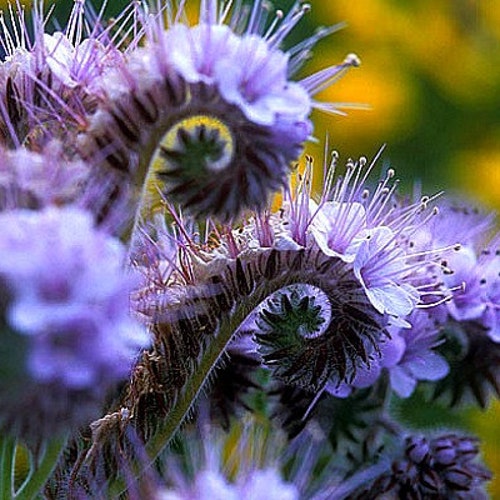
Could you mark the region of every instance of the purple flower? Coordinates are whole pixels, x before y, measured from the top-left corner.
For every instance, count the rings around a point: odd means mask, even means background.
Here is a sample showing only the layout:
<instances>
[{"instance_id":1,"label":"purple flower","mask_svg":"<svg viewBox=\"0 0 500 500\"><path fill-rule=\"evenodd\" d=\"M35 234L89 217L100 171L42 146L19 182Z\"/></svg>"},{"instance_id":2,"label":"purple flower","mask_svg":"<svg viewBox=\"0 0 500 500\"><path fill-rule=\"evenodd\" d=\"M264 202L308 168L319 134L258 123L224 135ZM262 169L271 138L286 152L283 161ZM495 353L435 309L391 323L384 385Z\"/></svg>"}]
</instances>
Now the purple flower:
<instances>
[{"instance_id":1,"label":"purple flower","mask_svg":"<svg viewBox=\"0 0 500 500\"><path fill-rule=\"evenodd\" d=\"M488 334L491 339L496 342L500 342L500 248L500 236L496 238L497 247L484 256L480 261L481 270L483 273L480 283L484 288L483 295L485 299L486 308L482 318L484 324L488 329Z\"/></svg>"},{"instance_id":2,"label":"purple flower","mask_svg":"<svg viewBox=\"0 0 500 500\"><path fill-rule=\"evenodd\" d=\"M89 173L91 167L81 160L69 161L63 161L63 145L58 141L54 140L47 144L42 152L33 152L23 148L12 150L5 150L0 147L0 209L6 209L66 203L77 199L81 190L81 186Z\"/></svg>"},{"instance_id":3,"label":"purple flower","mask_svg":"<svg viewBox=\"0 0 500 500\"><path fill-rule=\"evenodd\" d=\"M292 116L296 120L304 120L310 112L311 104L309 94L300 84L288 81L288 58L283 52L270 48L267 42L257 35L246 35L240 39L233 53L228 57L221 59L216 67L217 82L222 95L227 101L239 106L250 120L263 125L271 125L275 123L277 116L282 115Z\"/></svg>"},{"instance_id":4,"label":"purple flower","mask_svg":"<svg viewBox=\"0 0 500 500\"><path fill-rule=\"evenodd\" d=\"M199 23L191 27L178 21L183 18L183 8L172 18L176 21L165 24L161 16L137 16L144 23L136 29L146 33L147 43L141 47L135 47L126 54L125 65L104 75L107 94L79 138L79 148L83 157L95 159L104 173L123 191L122 175L141 176L135 183L148 185L140 202L142 215L157 208L163 195L194 216L213 216L225 222L238 217L245 209L264 210L271 195L286 184L290 162L296 161L312 131L310 113L317 103L312 99L316 92L329 85L348 68L359 64L359 60L352 58L302 81L293 80L293 75L316 41L333 30L324 30L287 51L280 49L281 43L309 9L297 4L288 16L279 16L269 29L264 29L265 23L258 20L266 8L261 0L256 0L248 11L226 9L218 0L209 0L201 4Z\"/></svg>"},{"instance_id":5,"label":"purple flower","mask_svg":"<svg viewBox=\"0 0 500 500\"><path fill-rule=\"evenodd\" d=\"M252 500L260 498L265 498L271 500L299 500L299 491L293 484L284 482L277 470L269 468L269 469L251 471L246 477L242 478L235 484L229 483L221 474L211 470L203 470L197 473L194 484L188 490L180 491L165 490L159 493L156 500L201 500L207 498L215 500Z\"/></svg>"},{"instance_id":6,"label":"purple flower","mask_svg":"<svg viewBox=\"0 0 500 500\"><path fill-rule=\"evenodd\" d=\"M352 381L335 386L331 385L327 386L328 392L336 397L343 398L349 396L353 389L361 389L374 385L384 371L388 372L391 387L398 396L406 398L412 394L420 380L435 381L442 379L449 373L449 367L445 359L433 350L440 343L438 339L440 330L426 312L417 310L407 318L412 327L408 328L388 327L390 337L383 338L379 344L379 355L374 357L367 366L360 367Z\"/></svg>"},{"instance_id":7,"label":"purple flower","mask_svg":"<svg viewBox=\"0 0 500 500\"><path fill-rule=\"evenodd\" d=\"M11 297L6 310L6 321L11 330L26 340L26 376L28 380L18 401L58 400L52 417L70 421L76 425L82 424L78 412L85 419L98 408L98 401L117 383L126 379L140 350L149 345L149 338L144 328L129 315L129 294L136 281L125 269L125 249L119 241L94 228L91 214L69 206L64 208L49 207L39 212L19 209L0 214L2 237L0 241L0 276ZM59 424L51 420L50 405L43 410L28 408L31 414L43 419L40 423L41 434ZM20 423L27 418L24 411L17 417ZM8 411L12 401L4 402L3 411ZM29 428L28 434L37 433L36 428ZM93 409L84 407L86 400ZM78 405L72 398L78 394Z\"/></svg>"},{"instance_id":8,"label":"purple flower","mask_svg":"<svg viewBox=\"0 0 500 500\"><path fill-rule=\"evenodd\" d=\"M461 248L446 255L446 266L450 269L443 277L443 284L449 292L450 298L446 305L447 313L457 322L477 321L488 330L488 335L496 342L500 341L500 235L496 234L489 242L487 236L492 220L492 216L483 214L470 208L454 209L447 207L444 212L439 214L437 223L431 224L428 229L429 233L417 242L422 245L424 240L427 247L435 248L451 240L449 227L463 227L456 224L464 224L460 237Z\"/></svg>"},{"instance_id":9,"label":"purple flower","mask_svg":"<svg viewBox=\"0 0 500 500\"><path fill-rule=\"evenodd\" d=\"M286 458L289 451L285 447L284 435L276 428L270 435L258 424L247 416L242 422L233 424L238 429L237 433L226 434L219 429L206 423L195 432L192 428L185 437L185 454L191 465L190 477L180 468L178 461L167 458L167 467L165 471L165 478L170 486L159 490L156 499L161 500L184 500L212 498L219 500L251 500L262 498L273 500L299 500L300 490L310 488L314 479L311 474L310 463L303 463L301 468L308 476L295 477L292 471L293 481L285 481L280 468L282 459ZM302 451L307 455L307 448L303 447Z\"/></svg>"},{"instance_id":10,"label":"purple flower","mask_svg":"<svg viewBox=\"0 0 500 500\"><path fill-rule=\"evenodd\" d=\"M7 60L0 65L0 80L3 84L0 97L4 103L0 112L0 131L7 146L16 148L22 145L37 150L43 147L54 138L66 138L65 157L74 159L76 132L87 122L87 115L95 109L97 101L103 94L102 75L118 62L119 52L100 29L98 19L94 19L95 26L83 41L83 34L88 28L84 16L84 2L76 2L64 32L46 33L47 20L39 4L34 5L31 18L33 26L26 25L24 9L19 5L11 10L10 28L3 24L6 33L3 45L7 53ZM72 134L72 141L67 139Z\"/></svg>"},{"instance_id":11,"label":"purple flower","mask_svg":"<svg viewBox=\"0 0 500 500\"><path fill-rule=\"evenodd\" d=\"M449 366L445 359L433 350L439 343L440 330L426 312L417 310L410 317L411 328L397 331L393 328L390 332L392 339L387 343L398 346L399 355L391 357L386 354L387 350L382 347L384 354L381 362L382 366L388 370L390 375L390 382L393 389L400 397L405 398L411 396L419 380L436 381L445 377L449 371Z\"/></svg>"},{"instance_id":12,"label":"purple flower","mask_svg":"<svg viewBox=\"0 0 500 500\"><path fill-rule=\"evenodd\" d=\"M326 255L337 256L348 262L353 261L362 242L361 233L366 227L366 214L364 206L357 202L343 202L327 201L318 207L311 201L310 212L315 214L311 224L311 232L317 244Z\"/></svg>"},{"instance_id":13,"label":"purple flower","mask_svg":"<svg viewBox=\"0 0 500 500\"><path fill-rule=\"evenodd\" d=\"M420 295L417 288L411 285L408 281L412 269L408 262L408 258L403 249L398 246L395 235L390 228L382 226L373 230L360 245L353 264L354 273L360 281L373 306L381 313L386 313L392 316L403 317L411 313L419 301Z\"/></svg>"},{"instance_id":14,"label":"purple flower","mask_svg":"<svg viewBox=\"0 0 500 500\"><path fill-rule=\"evenodd\" d=\"M474 319L481 317L486 308L482 291L480 272L478 268L478 260L475 252L471 247L462 246L458 251L451 254L447 260L447 263L453 271L453 273L445 277L444 281L448 288L458 288L462 286L465 287L454 292L452 298L447 304L448 310L452 317L458 321L462 321Z\"/></svg>"}]
</instances>

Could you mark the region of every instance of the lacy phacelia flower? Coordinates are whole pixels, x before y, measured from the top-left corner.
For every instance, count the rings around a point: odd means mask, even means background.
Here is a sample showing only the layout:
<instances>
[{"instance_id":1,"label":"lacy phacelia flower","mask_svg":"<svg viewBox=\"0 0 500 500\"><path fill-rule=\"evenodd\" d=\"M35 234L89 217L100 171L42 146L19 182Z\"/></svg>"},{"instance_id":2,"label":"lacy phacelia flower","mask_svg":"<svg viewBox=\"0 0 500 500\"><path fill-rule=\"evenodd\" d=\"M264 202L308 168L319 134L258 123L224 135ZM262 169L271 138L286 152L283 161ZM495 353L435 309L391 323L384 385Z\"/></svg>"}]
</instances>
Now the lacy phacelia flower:
<instances>
[{"instance_id":1,"label":"lacy phacelia flower","mask_svg":"<svg viewBox=\"0 0 500 500\"><path fill-rule=\"evenodd\" d=\"M453 294L453 298L448 304L449 314L458 321L476 320L486 328L491 338L496 342L500 342L500 236L498 236L482 248L480 255L476 255L474 249L467 247L463 248L450 259L449 264L454 273L447 277L445 282L448 287L458 287L462 282L464 287Z\"/></svg>"},{"instance_id":2,"label":"lacy phacelia flower","mask_svg":"<svg viewBox=\"0 0 500 500\"><path fill-rule=\"evenodd\" d=\"M388 227L381 227L374 230L361 244L355 258L353 266L355 274L360 281L373 306L380 312L389 314L398 317L403 317L411 313L419 301L420 295L415 287L405 282L410 273L411 267L408 263L409 257L397 244L396 237Z\"/></svg>"},{"instance_id":3,"label":"lacy phacelia flower","mask_svg":"<svg viewBox=\"0 0 500 500\"><path fill-rule=\"evenodd\" d=\"M498 312L500 308L499 290L500 286L500 235L489 238L495 214L486 214L479 210L465 205L458 205L452 201L447 201L434 219L428 224L420 229L412 242L416 248L428 250L448 245L452 242L461 244L455 251L446 255L446 266L448 270L443 276L443 282L439 285L448 291L449 298L442 307L431 309L432 314L443 323L448 316L459 322L476 321L489 330L493 340L500 339L498 331ZM459 235L455 230L456 226L462 228Z\"/></svg>"},{"instance_id":4,"label":"lacy phacelia flower","mask_svg":"<svg viewBox=\"0 0 500 500\"><path fill-rule=\"evenodd\" d=\"M500 235L490 237L494 216L453 200L444 202L438 216L415 234L412 243L415 248L427 251L458 241L461 245L446 255L444 263L447 269L438 288L429 287L424 301L434 300L433 293L440 293L447 298L437 307L429 307L428 312L441 326L446 341L440 349L446 356L450 364L450 375L437 383L435 395L446 395L452 405L461 402L466 395L471 395L482 408L488 404L491 390L500 395L500 380L498 366L500 343L499 327L500 323ZM455 227L460 227L460 234L456 233Z\"/></svg>"},{"instance_id":5,"label":"lacy phacelia flower","mask_svg":"<svg viewBox=\"0 0 500 500\"><path fill-rule=\"evenodd\" d=\"M107 96L80 137L80 151L83 156L101 159L98 172L107 167L108 178L114 178L118 186L138 179L141 186L145 178L147 186L142 197L143 213L156 208L162 194L194 215L213 215L224 220L234 218L246 209L264 209L271 195L286 183L291 162L296 161L304 143L313 131L309 116L313 107L319 107L311 97L337 78L348 68L360 64L356 56L350 56L340 65L331 67L298 82L290 78L316 41L334 30L324 29L285 53L278 47L310 7L297 4L291 13L283 18L278 14L270 29L264 30L267 6L260 0L255 0L250 10L229 9L217 0L209 0L201 3L199 24L193 26L181 25L182 11L175 16L176 21L166 26L161 16L142 15L142 24L137 31L146 33L146 44L127 53L125 66L105 76Z\"/></svg>"},{"instance_id":6,"label":"lacy phacelia flower","mask_svg":"<svg viewBox=\"0 0 500 500\"><path fill-rule=\"evenodd\" d=\"M453 434L448 434L429 439L419 436L408 437L405 441L405 447L402 456L392 462L390 471L382 475L371 484L369 488L349 497L353 499L374 500L386 498L426 498L440 500L486 499L485 484L492 476L489 470L476 460L479 452L477 439Z\"/></svg>"},{"instance_id":7,"label":"lacy phacelia flower","mask_svg":"<svg viewBox=\"0 0 500 500\"><path fill-rule=\"evenodd\" d=\"M94 229L91 215L78 209L68 208L48 208L38 212L19 209L0 214L2 233L0 244L0 281L9 298L5 308L5 322L10 336L24 346L24 359L20 377L8 386L3 383L0 391L2 403L0 422L26 437L36 439L68 427L80 426L95 417L106 392L118 382L125 380L140 349L148 345L148 334L129 314L129 293L135 281L124 270L125 250L121 243L103 232Z\"/></svg>"},{"instance_id":8,"label":"lacy phacelia flower","mask_svg":"<svg viewBox=\"0 0 500 500\"><path fill-rule=\"evenodd\" d=\"M0 210L16 208L35 208L42 207L52 204L64 204L79 198L82 185L90 171L89 166L81 160L69 161L63 161L63 147L60 142L54 140L46 145L43 151L39 153L23 148L12 150L5 150L0 146Z\"/></svg>"},{"instance_id":9,"label":"lacy phacelia flower","mask_svg":"<svg viewBox=\"0 0 500 500\"><path fill-rule=\"evenodd\" d=\"M105 29L100 26L99 19L95 20L93 28L88 30L84 14L85 2L75 2L64 32L45 33L48 22L43 12L43 2L35 3L31 13L32 27L24 20L27 16L21 6L11 9L10 24L1 19L0 26L4 35L2 44L7 57L0 65L0 139L7 147L19 147L23 145L35 150L43 148L47 142L55 138L65 139L66 149L64 153L68 159L77 155L75 138L78 130L85 127L88 115L94 110L102 94L102 74L120 63L121 53L110 41L109 33L113 25ZM83 39L85 32L89 36Z\"/></svg>"},{"instance_id":10,"label":"lacy phacelia flower","mask_svg":"<svg viewBox=\"0 0 500 500\"><path fill-rule=\"evenodd\" d=\"M445 377L449 371L449 367L445 359L434 350L440 343L439 340L440 330L437 324L429 316L427 312L417 310L408 318L411 328L388 327L389 336L380 343L380 356L372 361L369 366L360 368L350 384L342 384L337 387L328 386L327 390L336 397L347 397L353 388L363 388L372 386L384 371L388 372L390 384L395 393L402 398L407 398L413 393L419 381L436 381Z\"/></svg>"}]
</instances>

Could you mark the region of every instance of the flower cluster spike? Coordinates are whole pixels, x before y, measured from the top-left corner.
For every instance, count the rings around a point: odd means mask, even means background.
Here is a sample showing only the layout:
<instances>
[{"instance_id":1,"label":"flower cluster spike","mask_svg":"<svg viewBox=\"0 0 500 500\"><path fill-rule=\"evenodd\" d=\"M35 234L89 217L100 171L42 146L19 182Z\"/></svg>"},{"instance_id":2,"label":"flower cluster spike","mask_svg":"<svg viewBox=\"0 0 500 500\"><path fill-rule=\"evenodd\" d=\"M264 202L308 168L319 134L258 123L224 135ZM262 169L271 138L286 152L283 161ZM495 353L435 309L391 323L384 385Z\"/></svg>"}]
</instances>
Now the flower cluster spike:
<instances>
[{"instance_id":1,"label":"flower cluster spike","mask_svg":"<svg viewBox=\"0 0 500 500\"><path fill-rule=\"evenodd\" d=\"M199 23L192 27L180 22L182 6L172 22L165 22L161 13L142 17L140 31L145 33L145 45L127 53L123 65L105 75L106 96L79 137L80 151L87 158L98 158L98 169L120 182L144 184L138 216L142 217L161 203L160 193L196 216L212 215L221 220L232 220L247 209L260 210L266 207L271 195L285 185L291 164L297 160L303 145L313 132L309 116L316 104L312 97L321 85L331 80L334 75L360 63L353 57L317 76L315 83L292 80L293 62L301 57L307 49L297 47L284 52L279 46L308 9L297 5L289 16L279 19L269 28L261 17L267 8L261 0L254 2L252 13L245 16L238 8L219 16L223 3L213 0L202 4ZM309 50L317 36L307 44Z\"/></svg>"},{"instance_id":2,"label":"flower cluster spike","mask_svg":"<svg viewBox=\"0 0 500 500\"><path fill-rule=\"evenodd\" d=\"M451 434L443 434L430 439L420 436L410 436L406 438L404 451L402 456L392 462L390 470L383 474L370 485L369 489L349 497L353 499L376 499L395 495L399 498L431 498L442 499L485 498L484 483L491 478L491 472L475 460L479 452L476 438Z\"/></svg>"}]
</instances>

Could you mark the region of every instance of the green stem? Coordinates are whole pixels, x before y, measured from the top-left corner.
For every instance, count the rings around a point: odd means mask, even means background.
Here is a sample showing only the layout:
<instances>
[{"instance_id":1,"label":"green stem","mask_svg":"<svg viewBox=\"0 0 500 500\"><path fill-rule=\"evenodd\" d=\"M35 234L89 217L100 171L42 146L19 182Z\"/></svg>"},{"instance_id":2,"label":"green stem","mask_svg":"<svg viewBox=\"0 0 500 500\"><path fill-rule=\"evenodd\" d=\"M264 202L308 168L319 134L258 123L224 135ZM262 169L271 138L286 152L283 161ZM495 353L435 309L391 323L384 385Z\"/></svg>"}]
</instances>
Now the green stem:
<instances>
[{"instance_id":1,"label":"green stem","mask_svg":"<svg viewBox=\"0 0 500 500\"><path fill-rule=\"evenodd\" d=\"M16 450L16 440L9 436L4 436L1 438L0 451L0 500L12 500L13 496L13 489L14 473Z\"/></svg>"},{"instance_id":2,"label":"green stem","mask_svg":"<svg viewBox=\"0 0 500 500\"><path fill-rule=\"evenodd\" d=\"M268 282L256 288L250 296L245 297L244 301L241 301L232 313L221 321L220 328L217 334L208 345L201 357L196 370L187 381L182 391L167 416L162 422L161 426L147 444L146 450L152 463L166 447L176 433L210 375L240 326L250 313L256 309L259 304L271 295L284 287L302 282L301 276L293 272Z\"/></svg>"},{"instance_id":3,"label":"green stem","mask_svg":"<svg viewBox=\"0 0 500 500\"><path fill-rule=\"evenodd\" d=\"M58 462L59 458L67 443L67 437L62 438L57 438L47 443L43 457L32 473L16 493L13 498L16 500L32 500L40 493L43 487L47 482L56 466Z\"/></svg>"}]
</instances>

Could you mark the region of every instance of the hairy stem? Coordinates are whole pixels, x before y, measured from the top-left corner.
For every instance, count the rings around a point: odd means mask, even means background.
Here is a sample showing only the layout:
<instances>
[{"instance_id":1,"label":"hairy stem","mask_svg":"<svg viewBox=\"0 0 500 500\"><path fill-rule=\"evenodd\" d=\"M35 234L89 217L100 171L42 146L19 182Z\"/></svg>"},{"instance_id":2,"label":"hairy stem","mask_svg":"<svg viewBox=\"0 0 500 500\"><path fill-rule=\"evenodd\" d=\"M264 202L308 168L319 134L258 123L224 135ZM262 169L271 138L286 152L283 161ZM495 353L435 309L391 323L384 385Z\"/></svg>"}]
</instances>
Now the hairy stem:
<instances>
[{"instance_id":1,"label":"hairy stem","mask_svg":"<svg viewBox=\"0 0 500 500\"><path fill-rule=\"evenodd\" d=\"M169 393L164 399L164 417L146 440L148 456L152 461L166 447L179 428L200 392L230 343L244 324L247 329L249 315L276 292L292 285L314 286L316 298L320 292L324 294L331 312L318 334L307 336L301 327L284 335L278 329L258 327L255 340L262 348L263 363L270 362L274 372L286 382L296 383L312 391L320 391L331 377L342 379L361 360L366 358L365 347L379 336L383 329L367 307L365 295L341 260L327 257L313 250L284 251L265 250L257 257L245 260L239 258L228 263L227 268L217 274L207 286L212 294L206 293L194 298L192 308L199 311L186 318L183 314L176 327L172 320L162 334L162 324L157 326L160 349L157 353L158 365L151 372L164 374L163 378L157 379L148 387L168 387L169 382L177 384L178 389ZM131 401L131 414L135 413L133 406L146 407L140 400ZM189 332L200 332L197 337L189 338ZM143 390L144 398L150 397L150 392Z\"/></svg>"},{"instance_id":2,"label":"hairy stem","mask_svg":"<svg viewBox=\"0 0 500 500\"><path fill-rule=\"evenodd\" d=\"M219 331L203 354L195 372L187 381L182 392L158 431L148 443L146 448L150 459L154 460L169 443L179 428L207 380L210 374L215 367L231 341L237 333L239 327L247 316L267 297L271 294L288 285L297 283L297 277L289 276L255 290L251 297L247 297L246 302L241 303L232 314L221 322Z\"/></svg>"}]
</instances>

